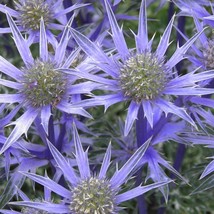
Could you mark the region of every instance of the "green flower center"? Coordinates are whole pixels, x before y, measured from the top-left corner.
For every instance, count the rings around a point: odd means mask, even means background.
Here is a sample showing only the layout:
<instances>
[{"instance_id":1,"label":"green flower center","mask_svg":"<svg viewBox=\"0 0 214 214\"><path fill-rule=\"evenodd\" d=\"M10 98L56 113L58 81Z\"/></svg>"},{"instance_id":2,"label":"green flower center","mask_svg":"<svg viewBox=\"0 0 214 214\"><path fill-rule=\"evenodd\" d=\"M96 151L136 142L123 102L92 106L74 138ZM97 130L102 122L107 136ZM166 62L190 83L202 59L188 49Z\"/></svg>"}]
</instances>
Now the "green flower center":
<instances>
[{"instance_id":1,"label":"green flower center","mask_svg":"<svg viewBox=\"0 0 214 214\"><path fill-rule=\"evenodd\" d=\"M77 186L73 188L72 193L72 200L69 207L70 207L71 213L76 214L114 214L116 209L115 199L116 191L112 190L111 186L109 181L103 179L99 179L95 177L91 177L91 178L81 181Z\"/></svg>"},{"instance_id":2,"label":"green flower center","mask_svg":"<svg viewBox=\"0 0 214 214\"><path fill-rule=\"evenodd\" d=\"M168 82L169 74L168 70L164 64L164 59L159 60L154 54L147 52L142 54L138 54L130 58L125 62L120 70L120 82L121 88L125 96L138 103L139 103L143 100L152 100L158 97L164 89L167 82Z\"/></svg>"},{"instance_id":3,"label":"green flower center","mask_svg":"<svg viewBox=\"0 0 214 214\"><path fill-rule=\"evenodd\" d=\"M213 69L214 67L214 40L209 40L208 43L207 48L203 50L204 62L205 65L207 69Z\"/></svg>"},{"instance_id":4,"label":"green flower center","mask_svg":"<svg viewBox=\"0 0 214 214\"><path fill-rule=\"evenodd\" d=\"M36 60L34 65L29 68L24 68L23 71L24 72L23 89L22 93L25 95L26 99L31 105L35 107L39 107L47 105L51 105L56 106L60 101L66 89L67 82L65 76L60 72L55 69L54 65L50 62L43 62L39 60Z\"/></svg>"},{"instance_id":5,"label":"green flower center","mask_svg":"<svg viewBox=\"0 0 214 214\"><path fill-rule=\"evenodd\" d=\"M16 4L16 8L17 10L20 14L19 20L20 24L24 29L28 30L30 29L35 30L39 30L40 26L41 17L43 17L43 19L46 26L53 18L53 12L51 9L49 4L44 1L46 0L25 0L22 4L19 0L20 4L18 3Z\"/></svg>"}]
</instances>

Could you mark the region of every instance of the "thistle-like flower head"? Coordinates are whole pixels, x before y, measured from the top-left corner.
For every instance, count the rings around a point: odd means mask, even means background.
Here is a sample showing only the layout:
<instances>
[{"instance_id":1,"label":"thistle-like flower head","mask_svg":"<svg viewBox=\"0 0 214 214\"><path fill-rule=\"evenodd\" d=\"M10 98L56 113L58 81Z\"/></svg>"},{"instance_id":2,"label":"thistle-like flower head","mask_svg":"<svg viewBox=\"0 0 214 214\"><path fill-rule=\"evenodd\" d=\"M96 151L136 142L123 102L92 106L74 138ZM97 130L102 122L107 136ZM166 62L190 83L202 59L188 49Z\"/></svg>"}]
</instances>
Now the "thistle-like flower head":
<instances>
[{"instance_id":1,"label":"thistle-like flower head","mask_svg":"<svg viewBox=\"0 0 214 214\"><path fill-rule=\"evenodd\" d=\"M5 5L0 4L0 11L4 13L8 14L16 19L16 22L20 31L26 32L30 35L29 42L37 42L40 30L40 23L42 18L47 32L47 39L51 44L56 45L56 40L50 30L63 30L67 23L67 19L66 14L89 4L75 4L67 8L64 8L62 0L58 1L54 0L13 0L15 7L14 9L10 8ZM12 32L12 28L1 28L0 33L8 33Z\"/></svg>"},{"instance_id":2,"label":"thistle-like flower head","mask_svg":"<svg viewBox=\"0 0 214 214\"><path fill-rule=\"evenodd\" d=\"M135 171L137 165L142 158L149 145L149 141L139 148L129 159L126 163L109 178L107 174L110 165L111 153L111 146L109 146L104 157L100 171L96 174L92 174L90 170L87 151L84 151L75 126L74 127L74 134L73 132L75 148L75 157L78 168L79 175L56 148L49 142L48 145L57 165L61 170L71 189L67 189L48 178L31 173L23 173L23 174L54 192L58 194L64 198L61 204L56 204L48 202L31 202L25 201L21 202L10 202L13 204L35 208L50 212L64 213L87 214L93 213L102 214L102 213L109 214L116 214L120 209L119 204L123 202L138 196L150 190L167 184L169 181L160 182L148 185L149 186L139 186L127 191L120 193L123 184L127 181L129 176Z\"/></svg>"},{"instance_id":3,"label":"thistle-like flower head","mask_svg":"<svg viewBox=\"0 0 214 214\"><path fill-rule=\"evenodd\" d=\"M51 104L52 106L56 106L60 101L65 93L67 86L67 82L66 75L61 72L58 71L56 65L50 61L46 61L44 62L40 60L35 60L34 64L30 66L26 67L22 69L24 74L23 81L23 91L21 91L25 96L27 101L33 106L36 107L40 107L45 106Z\"/></svg>"},{"instance_id":4,"label":"thistle-like flower head","mask_svg":"<svg viewBox=\"0 0 214 214\"><path fill-rule=\"evenodd\" d=\"M41 20L40 29L39 58L34 59L31 53L28 42L24 39L12 18L8 14L8 21L12 30L15 43L23 61L24 65L20 69L11 64L11 63L2 57L0 57L0 71L7 75L11 80L0 79L0 84L7 87L14 89L14 94L0 94L0 102L12 104L15 103L19 103L19 106L24 108L24 114L14 122L15 127L9 136L1 150L1 153L11 146L24 132L25 134L37 116L41 118L42 125L46 133L48 133L48 124L53 108L69 114L79 114L88 117L92 117L82 108L73 108L72 104L73 100L72 96L75 95L75 99L80 99L80 93L90 93L91 90L98 85L87 83L73 84L77 79L77 77L63 71L73 63L78 52L78 49L68 54L66 49L69 38L69 28L73 18L72 18L63 32L62 37L57 46L54 53L48 51L48 42L43 19Z\"/></svg>"},{"instance_id":5,"label":"thistle-like flower head","mask_svg":"<svg viewBox=\"0 0 214 214\"><path fill-rule=\"evenodd\" d=\"M120 72L119 81L120 79L120 85L125 97L135 101L136 103L140 103L144 100L153 100L160 96L170 78L169 75L170 74L164 64L164 60L159 58L153 54L149 52L145 51L145 53L136 54L127 59L121 67Z\"/></svg>"},{"instance_id":6,"label":"thistle-like flower head","mask_svg":"<svg viewBox=\"0 0 214 214\"><path fill-rule=\"evenodd\" d=\"M23 27L26 30L30 29L34 30L38 30L40 29L40 25L41 17L42 17L46 26L53 21L54 17L54 13L55 13L54 9L50 3L50 2L43 0L30 0L20 1L16 2L15 1L16 5L15 10L19 12L18 21L19 25Z\"/></svg>"},{"instance_id":7,"label":"thistle-like flower head","mask_svg":"<svg viewBox=\"0 0 214 214\"><path fill-rule=\"evenodd\" d=\"M203 51L204 64L207 69L213 69L214 67L214 43L213 39L209 39L211 40L208 40L206 46Z\"/></svg>"},{"instance_id":8,"label":"thistle-like flower head","mask_svg":"<svg viewBox=\"0 0 214 214\"><path fill-rule=\"evenodd\" d=\"M104 105L106 109L113 104L123 101L130 101L124 132L127 136L133 124L138 115L139 110L142 106L144 113L151 127L153 127L154 115L154 109L158 107L164 114L172 113L185 120L194 126L196 125L190 116L181 105L179 107L173 103L175 96L181 95L200 95L214 93L212 89L201 88L198 82L212 78L214 71L208 71L209 75L203 74L196 74L195 71L182 76L177 75L174 68L178 63L186 57L185 54L186 52L196 40L202 32L197 33L182 46L177 48L173 55L167 60L166 52L170 44L170 36L175 16L171 20L165 30L157 47L153 50L152 46L153 38L149 42L147 26L146 1L143 0L141 5L139 19L138 33L134 35L136 45L136 49L129 49L126 43L122 30L118 25L117 21L109 2L105 0L105 4L111 28L111 34L117 53L109 56L101 50L99 46L92 42L76 30L71 29L73 37L80 46L93 60L93 64L98 64L96 66L112 78L109 79L92 75L87 75L80 72L76 72L80 77L89 79L106 85L106 89L113 92L113 94L98 96L92 99L85 100L79 104L87 106Z\"/></svg>"}]
</instances>

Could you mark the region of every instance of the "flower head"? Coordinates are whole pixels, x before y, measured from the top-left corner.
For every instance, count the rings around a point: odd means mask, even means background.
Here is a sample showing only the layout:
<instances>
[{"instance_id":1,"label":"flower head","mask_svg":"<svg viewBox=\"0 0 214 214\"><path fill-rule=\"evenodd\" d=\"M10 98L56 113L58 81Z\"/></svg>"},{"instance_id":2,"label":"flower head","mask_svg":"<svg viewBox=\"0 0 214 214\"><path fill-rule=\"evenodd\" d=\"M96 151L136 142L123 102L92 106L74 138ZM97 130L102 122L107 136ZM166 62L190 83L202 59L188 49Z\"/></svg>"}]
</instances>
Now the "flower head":
<instances>
[{"instance_id":1,"label":"flower head","mask_svg":"<svg viewBox=\"0 0 214 214\"><path fill-rule=\"evenodd\" d=\"M57 30L63 30L67 23L67 19L66 14L84 6L88 4L75 4L65 9L63 6L63 1L49 0L13 0L15 6L15 10L4 5L0 4L0 11L10 15L16 19L16 22L20 31L26 32L30 35L29 40L30 44L32 42L38 41L38 38L40 30L40 23L42 18L46 28L48 41L55 45L56 45L56 40L52 34L50 30L52 29ZM0 33L7 33L12 32L11 28L2 28Z\"/></svg>"},{"instance_id":2,"label":"flower head","mask_svg":"<svg viewBox=\"0 0 214 214\"><path fill-rule=\"evenodd\" d=\"M214 67L214 59L213 61L214 53L213 54L214 46L214 42L212 38L210 41L209 39L206 45L207 45L207 48L203 50L204 62L205 65L207 69L213 69Z\"/></svg>"},{"instance_id":3,"label":"flower head","mask_svg":"<svg viewBox=\"0 0 214 214\"><path fill-rule=\"evenodd\" d=\"M24 65L21 69L18 68L2 57L0 57L0 70L10 78L15 80L10 80L0 79L0 84L7 87L14 89L15 93L11 94L0 94L0 102L7 104L19 103L24 109L24 114L13 123L15 127L9 136L1 150L1 153L11 146L24 132L25 134L37 116L41 117L41 123L46 133L48 133L48 124L53 108L69 114L79 114L88 117L92 117L82 108L73 108L72 104L73 100L77 100L81 93L90 93L91 89L98 86L94 84L87 83L73 84L77 79L76 76L63 72L63 68L68 68L75 59L76 54L76 50L72 52L68 55L66 49L69 38L69 27L73 19L71 19L64 31L62 37L57 46L54 53L48 51L48 45L43 18L41 21L39 49L40 56L36 59L33 58L28 44L21 34L11 17L8 14L8 19L14 38L18 50L22 58ZM72 99L74 95L76 99ZM83 67L84 69L84 65L79 65Z\"/></svg>"},{"instance_id":4,"label":"flower head","mask_svg":"<svg viewBox=\"0 0 214 214\"><path fill-rule=\"evenodd\" d=\"M76 128L74 127L75 157L78 168L79 174L76 173L74 169L53 145L49 141L48 145L57 165L61 170L70 188L69 190L50 179L31 173L22 173L31 179L43 185L47 188L63 197L64 199L61 204L56 204L45 202L30 202L25 201L21 202L11 202L11 204L21 205L39 209L50 212L83 214L92 213L97 213L116 214L120 209L119 204L123 202L138 196L154 188L156 188L168 183L170 181L159 182L143 187L144 186L139 186L125 192L121 193L122 184L124 184L136 168L137 165L143 156L149 144L149 141L139 148L119 170L115 172L111 178L108 178L107 173L110 165L111 151L111 146L109 145L102 163L101 169L98 174L92 174L89 165L89 160L87 155L87 151L84 151L77 132Z\"/></svg>"},{"instance_id":5,"label":"flower head","mask_svg":"<svg viewBox=\"0 0 214 214\"><path fill-rule=\"evenodd\" d=\"M207 73L214 75L214 71L205 72L202 74L196 74L196 70L190 73L179 77L174 70L176 64L185 58L185 54L202 32L196 34L183 45L176 50L168 61L165 54L170 43L169 41L174 19L170 21L155 51L152 50L152 43L153 39L149 41L147 29L146 4L146 0L143 0L140 9L138 33L135 36L136 49L128 49L122 30L118 25L115 17L108 1L105 1L106 8L111 28L111 33L117 53L108 57L96 44L92 42L76 30L71 29L72 34L76 41L80 46L93 60L93 64L96 64L98 68L105 72L111 78L109 79L93 75L87 75L82 72L75 72L80 77L85 78L105 84L108 91L112 91L114 94L99 96L83 101L79 105L91 106L100 105L105 105L105 109L114 104L123 101L130 101L125 127L125 135L128 134L135 120L138 116L139 108L143 107L144 114L148 121L151 127L153 127L154 115L154 108L158 108L167 115L168 113L172 113L185 120L195 127L195 123L182 106L173 103L175 96L181 95L200 95L213 93L213 89L206 89L201 87L198 82L212 78L213 77L205 77Z\"/></svg>"},{"instance_id":6,"label":"flower head","mask_svg":"<svg viewBox=\"0 0 214 214\"><path fill-rule=\"evenodd\" d=\"M78 213L82 214L89 213L95 213L93 212L111 214L115 213L116 208L117 206L115 200L115 196L116 198L117 191L114 191L111 187L110 181L105 179L100 179L96 177L92 177L87 179L80 182L77 186L72 189L72 200L69 206L70 209L72 213Z\"/></svg>"},{"instance_id":7,"label":"flower head","mask_svg":"<svg viewBox=\"0 0 214 214\"><path fill-rule=\"evenodd\" d=\"M169 80L169 73L165 67L163 59L158 59L158 57L153 54L149 52L138 54L127 59L121 67L119 79L121 88L123 92L124 96L129 98L139 104L143 100L151 100L155 99L162 94L163 89L164 90L165 86Z\"/></svg>"},{"instance_id":8,"label":"flower head","mask_svg":"<svg viewBox=\"0 0 214 214\"><path fill-rule=\"evenodd\" d=\"M214 68L213 53L214 43L213 38L210 38L206 36L205 32L203 32L203 23L199 21L199 20L194 13L192 16L193 16L194 21L197 32L201 32L200 36L199 37L199 41L196 46L195 44L193 47L193 52L191 51L189 51L188 56L189 61L191 61L193 65L197 68L201 67L203 72L204 72L205 69L212 69ZM181 35L187 40L188 39L186 35L185 35L180 31L178 30Z\"/></svg>"},{"instance_id":9,"label":"flower head","mask_svg":"<svg viewBox=\"0 0 214 214\"><path fill-rule=\"evenodd\" d=\"M60 101L63 97L64 93L65 93L68 82L67 83L66 75L61 72L60 73L57 69L57 65L55 65L50 61L46 61L36 60L33 65L28 66L28 68L24 68L22 69L24 74L23 81L23 91L21 91L25 96L27 101L31 103L32 106L36 107L40 107L45 106L51 104L52 106L56 106Z\"/></svg>"},{"instance_id":10,"label":"flower head","mask_svg":"<svg viewBox=\"0 0 214 214\"><path fill-rule=\"evenodd\" d=\"M26 30L30 29L34 30L38 30L40 29L40 25L41 17L43 18L45 26L47 26L54 18L54 11L52 6L48 1L42 0L34 0L28 1L30 0L22 1L19 0L18 2L14 2L16 3L16 7L15 8L17 12L18 10L19 16L16 18L18 18L18 22L20 26L21 26Z\"/></svg>"}]
</instances>

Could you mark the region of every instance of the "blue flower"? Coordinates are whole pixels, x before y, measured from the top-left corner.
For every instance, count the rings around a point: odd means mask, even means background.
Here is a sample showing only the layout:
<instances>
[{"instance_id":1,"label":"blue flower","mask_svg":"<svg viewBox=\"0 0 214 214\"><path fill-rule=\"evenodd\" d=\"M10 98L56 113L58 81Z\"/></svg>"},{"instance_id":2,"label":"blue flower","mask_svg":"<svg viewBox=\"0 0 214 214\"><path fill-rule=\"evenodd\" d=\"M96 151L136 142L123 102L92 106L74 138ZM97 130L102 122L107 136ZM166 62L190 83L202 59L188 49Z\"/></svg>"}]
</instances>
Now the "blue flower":
<instances>
[{"instance_id":1,"label":"blue flower","mask_svg":"<svg viewBox=\"0 0 214 214\"><path fill-rule=\"evenodd\" d=\"M142 0L140 11L138 33L135 37L136 49L128 49L121 29L118 25L115 17L109 3L105 1L107 11L112 32L111 35L118 53L114 55L107 56L97 44L93 43L78 31L71 29L72 34L79 46L93 59L93 63L110 77L109 79L96 75L89 75L79 71L73 71L77 76L107 85L103 88L114 93L101 96L96 96L92 99L85 100L79 104L87 106L104 105L106 109L113 104L123 101L130 101L125 126L125 135L128 134L138 114L139 109L142 105L145 117L146 117L151 127L153 127L154 108L158 108L167 115L168 113L172 113L185 120L194 126L195 124L191 117L181 105L179 107L173 103L176 96L191 95L201 95L213 93L213 89L209 89L201 87L198 82L209 79L214 78L214 72L210 71L199 73L194 71L182 76L178 76L173 69L177 63L186 58L185 53L197 39L201 32L195 35L182 46L177 48L169 60L166 60L165 54L170 43L169 41L174 19L173 17L166 29L155 52L152 51L152 47L153 37L149 42L147 29L146 6L146 1Z\"/></svg>"},{"instance_id":2,"label":"blue flower","mask_svg":"<svg viewBox=\"0 0 214 214\"><path fill-rule=\"evenodd\" d=\"M4 5L0 4L0 11L9 15L15 18L18 25L19 30L26 32L30 35L29 36L28 40L30 43L38 40L40 29L40 23L42 17L46 28L47 36L48 41L53 44L56 44L56 40L54 36L50 30L58 30L62 31L67 23L67 19L66 14L89 4L75 4L70 7L65 9L63 6L63 0L56 1L54 0L19 0L14 2L15 6L15 10ZM8 28L1 28L0 33L9 33L13 31L10 27ZM56 23L56 19L57 21L59 23Z\"/></svg>"},{"instance_id":3,"label":"blue flower","mask_svg":"<svg viewBox=\"0 0 214 214\"><path fill-rule=\"evenodd\" d=\"M14 143L22 134L26 133L31 125L38 116L41 117L41 123L46 133L48 133L48 127L49 119L52 113L53 108L69 114L78 114L90 118L91 116L82 108L73 107L72 102L76 100L84 93L89 94L92 89L96 88L99 84L87 82L76 84L72 84L77 80L76 76L62 72L64 68L68 68L74 61L78 53L78 49L67 55L66 49L69 38L69 26L72 22L72 18L63 32L62 37L57 46L54 53L48 51L48 43L43 20L41 21L39 51L39 58L34 59L32 55L28 44L21 34L11 17L7 15L14 39L15 43L24 63L23 67L19 69L13 65L7 60L0 56L0 71L8 76L12 80L0 79L0 84L7 87L14 89L15 93L7 94L0 94L0 103L7 104L19 103L18 107L24 107L24 114L11 124L16 126L15 127L7 139L0 153L2 153ZM79 66L84 68L89 66L80 64Z\"/></svg>"},{"instance_id":4,"label":"blue flower","mask_svg":"<svg viewBox=\"0 0 214 214\"><path fill-rule=\"evenodd\" d=\"M192 62L195 67L199 69L199 68L203 71L207 69L212 69L214 68L214 64L213 57L214 56L213 52L214 44L214 40L211 38L207 37L205 33L201 31L203 31L203 23L199 21L199 20L196 16L196 14L194 14L192 15L194 20L195 26L198 32L202 32L200 36L199 37L199 43L196 44L198 45L193 45L192 47L193 53L192 51L188 53L188 59ZM188 40L187 36L177 29L182 36L187 40Z\"/></svg>"},{"instance_id":5,"label":"blue flower","mask_svg":"<svg viewBox=\"0 0 214 214\"><path fill-rule=\"evenodd\" d=\"M117 213L121 209L118 204L136 197L148 191L166 184L170 182L169 180L152 184L145 186L139 186L127 191L121 193L121 189L123 184L128 181L130 175L136 170L136 166L143 156L146 150L149 145L149 141L139 148L129 159L126 163L109 178L106 176L110 165L111 153L111 145L109 145L103 160L100 171L96 174L92 174L90 170L88 155L87 157L88 150L84 151L75 126L74 127L75 158L78 168L79 174L77 174L73 167L67 161L57 149L49 142L48 145L57 165L61 170L70 188L68 189L58 184L54 181L47 177L44 177L31 173L22 172L22 174L46 187L64 198L61 204L56 204L49 202L31 202L27 201L19 202L11 202L10 204L30 207L39 209L50 212L83 214L90 213L103 213L110 214Z\"/></svg>"},{"instance_id":6,"label":"blue flower","mask_svg":"<svg viewBox=\"0 0 214 214\"><path fill-rule=\"evenodd\" d=\"M159 153L157 149L159 144L159 147L162 147L162 144L171 143L171 141L183 144L188 144L188 140L184 141L179 135L183 132L187 131L187 127L185 121L173 121L175 116L170 120L168 117L168 121L161 120L164 118L159 118L159 120L155 121L153 129L148 128L148 134L150 138L150 145L138 165L142 167L148 164L147 173L147 179L151 179L155 182L161 182L168 180L168 176L164 173L163 167L168 170L175 175L180 179L186 183L187 183L186 179L181 176L178 171L172 167L168 161L163 158ZM120 122L120 131L114 128L115 134L111 135L112 139L117 143L115 147L113 147L112 152L112 156L115 157L114 162L116 161L121 163L125 163L131 156L137 148L137 142L135 132L135 130L131 130L129 134L125 138L123 134L124 132L124 125ZM168 200L169 190L169 185L165 185L159 188L163 195L166 201ZM101 161L100 157L97 162Z\"/></svg>"},{"instance_id":7,"label":"blue flower","mask_svg":"<svg viewBox=\"0 0 214 214\"><path fill-rule=\"evenodd\" d=\"M213 7L213 3L211 1L207 0L197 0L199 1L191 0L173 0L174 4L182 11L178 14L180 15L187 16L194 16L198 18L198 19L202 19L204 24L209 25L212 27L214 27L213 17L204 6L209 6Z\"/></svg>"}]
</instances>

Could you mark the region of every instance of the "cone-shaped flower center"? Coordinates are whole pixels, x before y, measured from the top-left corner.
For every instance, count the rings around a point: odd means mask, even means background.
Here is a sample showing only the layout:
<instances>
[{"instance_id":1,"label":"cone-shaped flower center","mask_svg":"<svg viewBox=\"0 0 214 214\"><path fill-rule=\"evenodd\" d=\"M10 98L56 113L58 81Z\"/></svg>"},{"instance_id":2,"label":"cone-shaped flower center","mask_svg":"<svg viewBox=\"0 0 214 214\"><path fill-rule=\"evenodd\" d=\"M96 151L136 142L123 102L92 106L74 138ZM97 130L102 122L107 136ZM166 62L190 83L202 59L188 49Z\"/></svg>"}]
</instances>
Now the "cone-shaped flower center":
<instances>
[{"instance_id":1,"label":"cone-shaped flower center","mask_svg":"<svg viewBox=\"0 0 214 214\"><path fill-rule=\"evenodd\" d=\"M204 63L207 69L213 69L214 67L214 40L209 40L208 42L207 49L206 47L203 51L204 59Z\"/></svg>"},{"instance_id":2,"label":"cone-shaped flower center","mask_svg":"<svg viewBox=\"0 0 214 214\"><path fill-rule=\"evenodd\" d=\"M142 54L138 54L130 58L125 62L120 70L120 84L124 95L128 97L138 103L144 100L152 100L158 97L161 93L165 87L166 83L167 83L169 74L168 70L164 64L164 60L159 60L156 55L148 52Z\"/></svg>"},{"instance_id":3,"label":"cone-shaped flower center","mask_svg":"<svg viewBox=\"0 0 214 214\"><path fill-rule=\"evenodd\" d=\"M43 62L39 60L36 60L34 65L33 65L29 68L24 68L23 71L24 72L23 89L22 93L26 96L26 101L30 103L31 105L35 107L39 107L51 104L51 105L56 106L60 101L66 89L67 82L65 76L60 72L55 69L53 64L50 62Z\"/></svg>"},{"instance_id":4,"label":"cone-shaped flower center","mask_svg":"<svg viewBox=\"0 0 214 214\"><path fill-rule=\"evenodd\" d=\"M35 30L39 30L40 26L41 17L43 17L43 19L46 26L53 18L53 13L51 8L49 4L44 0L27 0L23 1L19 0L19 2L22 4L16 4L16 8L17 10L20 14L19 21L21 23L19 23L24 29L28 30L30 29Z\"/></svg>"},{"instance_id":5,"label":"cone-shaped flower center","mask_svg":"<svg viewBox=\"0 0 214 214\"><path fill-rule=\"evenodd\" d=\"M70 207L71 213L78 214L110 214L114 214L116 209L115 198L115 196L116 192L112 189L109 181L102 179L97 178L95 177L91 177L91 178L81 181L72 191L72 200L70 204Z\"/></svg>"}]
</instances>

